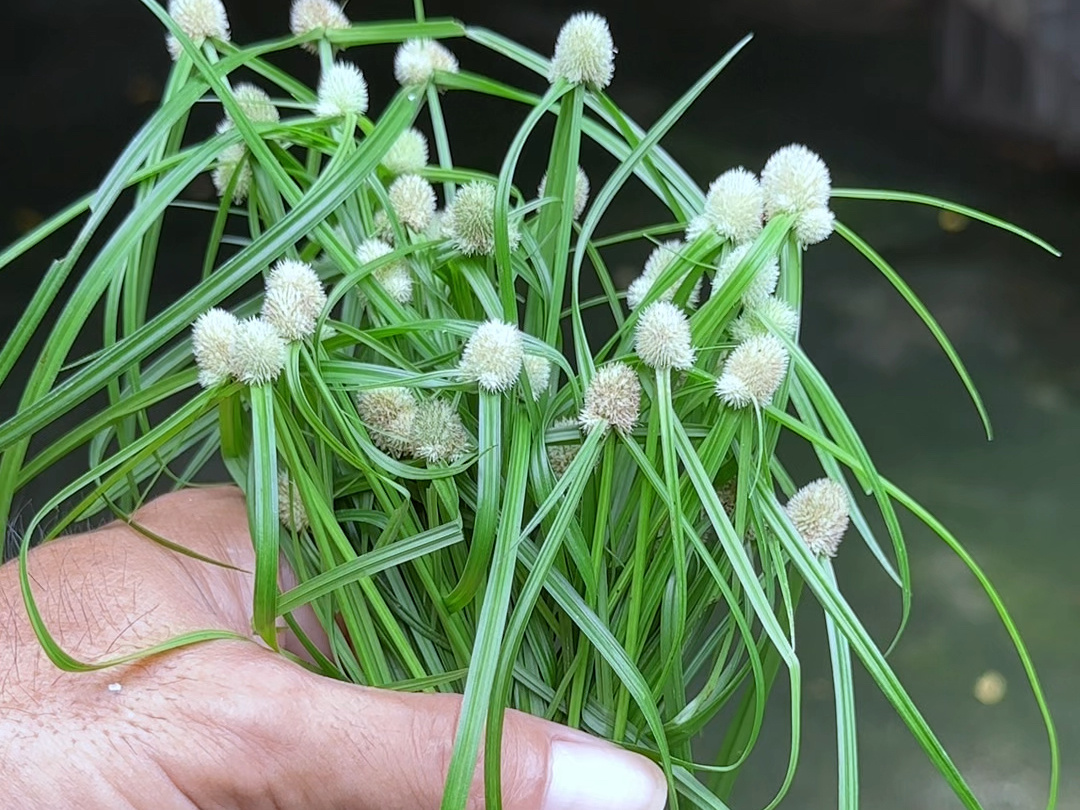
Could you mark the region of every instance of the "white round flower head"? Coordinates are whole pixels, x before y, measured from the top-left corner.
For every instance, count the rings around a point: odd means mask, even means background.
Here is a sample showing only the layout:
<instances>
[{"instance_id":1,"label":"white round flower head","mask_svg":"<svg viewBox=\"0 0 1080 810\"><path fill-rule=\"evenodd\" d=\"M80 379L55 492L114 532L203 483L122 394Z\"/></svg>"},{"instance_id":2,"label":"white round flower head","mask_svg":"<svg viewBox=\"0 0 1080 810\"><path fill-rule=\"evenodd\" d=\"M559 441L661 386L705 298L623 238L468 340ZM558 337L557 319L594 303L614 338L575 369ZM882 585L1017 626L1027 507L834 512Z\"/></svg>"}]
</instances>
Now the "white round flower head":
<instances>
[{"instance_id":1,"label":"white round flower head","mask_svg":"<svg viewBox=\"0 0 1080 810\"><path fill-rule=\"evenodd\" d=\"M372 273L373 278L379 283L391 298L400 304L405 304L412 300L413 281L412 275L404 261L398 260L382 265ZM356 257L362 266L393 252L393 247L380 239L372 238L364 241L356 248Z\"/></svg>"},{"instance_id":2,"label":"white round flower head","mask_svg":"<svg viewBox=\"0 0 1080 810\"><path fill-rule=\"evenodd\" d=\"M278 475L278 511L281 524L294 533L303 531L309 524L309 518L298 487L290 478L286 472L280 471Z\"/></svg>"},{"instance_id":3,"label":"white round flower head","mask_svg":"<svg viewBox=\"0 0 1080 810\"><path fill-rule=\"evenodd\" d=\"M610 425L624 432L630 432L637 421L640 410L641 386L637 373L629 366L620 362L615 362L598 369L585 394L584 405L577 420L583 431L589 433L598 428L606 431Z\"/></svg>"},{"instance_id":4,"label":"white round flower head","mask_svg":"<svg viewBox=\"0 0 1080 810\"><path fill-rule=\"evenodd\" d=\"M582 168L578 165L576 175L574 191L574 205L573 218L576 222L580 218L588 202L590 191L590 181L587 175ZM546 188L547 173L545 173L542 177L538 186L537 195L540 198L544 197Z\"/></svg>"},{"instance_id":5,"label":"white round flower head","mask_svg":"<svg viewBox=\"0 0 1080 810\"><path fill-rule=\"evenodd\" d=\"M401 387L389 387L358 392L356 396L357 409L361 419L367 427L372 440L377 447L395 458L399 458L410 452L412 439L413 424L418 408L416 398L409 389Z\"/></svg>"},{"instance_id":6,"label":"white round flower head","mask_svg":"<svg viewBox=\"0 0 1080 810\"><path fill-rule=\"evenodd\" d=\"M291 6L290 15L290 30L296 36L302 36L317 30L324 31L349 28L350 22L339 5L331 0L295 0ZM302 47L310 52L314 53L318 50L316 42L307 42Z\"/></svg>"},{"instance_id":7,"label":"white round flower head","mask_svg":"<svg viewBox=\"0 0 1080 810\"><path fill-rule=\"evenodd\" d=\"M832 211L825 207L817 207L801 212L798 216L795 223L795 232L798 242L804 247L820 243L830 236L835 227L835 216Z\"/></svg>"},{"instance_id":8,"label":"white round flower head","mask_svg":"<svg viewBox=\"0 0 1080 810\"><path fill-rule=\"evenodd\" d=\"M280 114L269 95L263 90L254 84L243 82L237 84L233 89L233 93L242 112L252 123L258 124L279 122ZM227 114L226 121L222 122L218 129L227 129L232 123Z\"/></svg>"},{"instance_id":9,"label":"white round flower head","mask_svg":"<svg viewBox=\"0 0 1080 810\"><path fill-rule=\"evenodd\" d=\"M495 199L496 187L491 183L483 181L472 181L459 189L454 199L447 208L446 217L452 240L459 251L466 255L493 255L495 248ZM509 235L511 251L516 248L520 240L520 234L516 223L512 219L509 224Z\"/></svg>"},{"instance_id":10,"label":"white round flower head","mask_svg":"<svg viewBox=\"0 0 1080 810\"><path fill-rule=\"evenodd\" d=\"M253 175L251 162L247 157L246 147L242 142L225 148L219 157L211 176L217 193L219 197L224 196L234 175L238 172L232 194L232 200L236 203L241 203L245 201L249 193Z\"/></svg>"},{"instance_id":11,"label":"white round flower head","mask_svg":"<svg viewBox=\"0 0 1080 810\"><path fill-rule=\"evenodd\" d=\"M427 139L422 133L414 128L409 128L402 132L390 149L382 159L382 165L393 174L417 173L427 165L429 155Z\"/></svg>"},{"instance_id":12,"label":"white round flower head","mask_svg":"<svg viewBox=\"0 0 1080 810\"><path fill-rule=\"evenodd\" d=\"M781 340L773 334L752 336L737 346L727 358L723 372L716 385L715 392L720 399L733 408L742 408L752 404L758 409L767 406L786 375L789 358L786 348Z\"/></svg>"},{"instance_id":13,"label":"white round flower head","mask_svg":"<svg viewBox=\"0 0 1080 810\"><path fill-rule=\"evenodd\" d=\"M406 174L398 177L391 185L388 191L389 200L400 223L409 227L415 232L424 232L429 226L435 213L437 205L436 195L433 186L425 179L415 174Z\"/></svg>"},{"instance_id":14,"label":"white round flower head","mask_svg":"<svg viewBox=\"0 0 1080 810\"><path fill-rule=\"evenodd\" d=\"M392 246L395 241L395 236L390 218L385 210L381 209L373 215L373 233L376 238Z\"/></svg>"},{"instance_id":15,"label":"white round flower head","mask_svg":"<svg viewBox=\"0 0 1080 810\"><path fill-rule=\"evenodd\" d=\"M479 326L466 342L458 367L459 378L467 382L476 382L481 390L491 393L504 391L513 386L520 376L524 360L522 333L515 325L496 320L489 320Z\"/></svg>"},{"instance_id":16,"label":"white round flower head","mask_svg":"<svg viewBox=\"0 0 1080 810\"><path fill-rule=\"evenodd\" d=\"M547 446L547 453L549 464L556 478L561 477L575 457L580 449L580 442L569 444L553 444ZM554 422L552 426L557 428L578 427L576 420L563 418Z\"/></svg>"},{"instance_id":17,"label":"white round flower head","mask_svg":"<svg viewBox=\"0 0 1080 810\"><path fill-rule=\"evenodd\" d=\"M803 145L792 144L778 150L767 161L761 175L761 183L763 192L766 218L771 218L778 214L799 214L814 208L827 207L831 191L830 171L820 157Z\"/></svg>"},{"instance_id":18,"label":"white round flower head","mask_svg":"<svg viewBox=\"0 0 1080 810\"><path fill-rule=\"evenodd\" d=\"M350 62L337 61L321 77L318 88L318 99L314 111L316 116L322 118L334 118L352 114L359 116L367 111L369 101L368 86L362 71Z\"/></svg>"},{"instance_id":19,"label":"white round flower head","mask_svg":"<svg viewBox=\"0 0 1080 810\"><path fill-rule=\"evenodd\" d=\"M458 61L451 52L439 42L429 39L409 39L399 47L394 58L394 75L401 86L425 85L433 76L436 70L451 73L459 72Z\"/></svg>"},{"instance_id":20,"label":"white round flower head","mask_svg":"<svg viewBox=\"0 0 1080 810\"><path fill-rule=\"evenodd\" d=\"M472 444L471 439L458 414L449 403L441 399L434 399L421 403L418 407L413 423L410 450L414 458L422 459L434 464L445 462L453 463L468 452Z\"/></svg>"},{"instance_id":21,"label":"white round flower head","mask_svg":"<svg viewBox=\"0 0 1080 810\"><path fill-rule=\"evenodd\" d=\"M703 216L720 236L736 244L753 240L762 231L763 203L763 192L757 177L742 166L725 172L713 181L707 192Z\"/></svg>"},{"instance_id":22,"label":"white round flower head","mask_svg":"<svg viewBox=\"0 0 1080 810\"><path fill-rule=\"evenodd\" d=\"M774 296L770 296L752 306L748 307L740 317L733 322L730 328L732 338L740 343L753 336L769 334L769 323L781 334L793 339L797 333L799 322L799 313L784 301Z\"/></svg>"},{"instance_id":23,"label":"white round flower head","mask_svg":"<svg viewBox=\"0 0 1080 810\"><path fill-rule=\"evenodd\" d=\"M541 396L547 389L551 378L552 364L545 358L534 355L525 355L523 361L523 369L527 378L534 400L539 400Z\"/></svg>"},{"instance_id":24,"label":"white round flower head","mask_svg":"<svg viewBox=\"0 0 1080 810\"><path fill-rule=\"evenodd\" d=\"M636 309L644 299L656 280L685 247L685 243L680 240L668 240L657 245L650 254L645 263L642 274L632 282L627 292L627 304L631 310ZM691 271L685 275L663 293L659 300L671 301ZM702 280L700 278L689 295L687 304L691 307L696 306L700 298Z\"/></svg>"},{"instance_id":25,"label":"white round flower head","mask_svg":"<svg viewBox=\"0 0 1080 810\"><path fill-rule=\"evenodd\" d=\"M780 271L777 257L773 256L759 269L743 293L742 300L748 306L754 306L773 294L777 286ZM740 263L748 254L753 246L750 242L734 247L720 263L712 280L711 293L715 296L721 288L735 273Z\"/></svg>"},{"instance_id":26,"label":"white round flower head","mask_svg":"<svg viewBox=\"0 0 1080 810\"><path fill-rule=\"evenodd\" d=\"M193 325L192 340L194 358L199 371L198 379L201 386L208 389L225 381L231 376L233 351L240 323L236 317L227 311L217 308L213 308L199 316Z\"/></svg>"},{"instance_id":27,"label":"white round flower head","mask_svg":"<svg viewBox=\"0 0 1080 810\"><path fill-rule=\"evenodd\" d=\"M557 39L548 77L551 82L562 79L575 84L583 84L598 88L604 88L610 84L614 71L614 58L616 51L607 21L603 16L590 12L581 12L571 16L563 26Z\"/></svg>"},{"instance_id":28,"label":"white round flower head","mask_svg":"<svg viewBox=\"0 0 1080 810\"><path fill-rule=\"evenodd\" d=\"M277 263L269 273L266 283L266 293L261 314L263 319L272 325L285 340L290 341L307 338L314 332L316 321L326 302L327 298L320 279L311 266L288 258Z\"/></svg>"},{"instance_id":29,"label":"white round flower head","mask_svg":"<svg viewBox=\"0 0 1080 810\"><path fill-rule=\"evenodd\" d=\"M845 488L839 483L828 478L821 478L805 485L794 494L785 506L789 518L807 546L816 556L834 557L849 523L849 502Z\"/></svg>"},{"instance_id":30,"label":"white round flower head","mask_svg":"<svg viewBox=\"0 0 1080 810\"><path fill-rule=\"evenodd\" d=\"M658 370L671 369L687 370L693 366L695 354L691 341L690 324L681 309L668 301L656 301L648 306L641 314L635 330L635 351L645 364Z\"/></svg>"},{"instance_id":31,"label":"white round flower head","mask_svg":"<svg viewBox=\"0 0 1080 810\"><path fill-rule=\"evenodd\" d=\"M234 346L232 373L240 382L250 385L262 384L275 380L283 370L286 358L286 344L273 326L257 317L240 322Z\"/></svg>"},{"instance_id":32,"label":"white round flower head","mask_svg":"<svg viewBox=\"0 0 1080 810\"><path fill-rule=\"evenodd\" d=\"M230 26L225 8L221 0L169 0L168 13L181 29L193 42L196 46L201 46L207 39L230 40ZM178 58L183 48L174 36L170 35L166 41L174 60Z\"/></svg>"}]
</instances>

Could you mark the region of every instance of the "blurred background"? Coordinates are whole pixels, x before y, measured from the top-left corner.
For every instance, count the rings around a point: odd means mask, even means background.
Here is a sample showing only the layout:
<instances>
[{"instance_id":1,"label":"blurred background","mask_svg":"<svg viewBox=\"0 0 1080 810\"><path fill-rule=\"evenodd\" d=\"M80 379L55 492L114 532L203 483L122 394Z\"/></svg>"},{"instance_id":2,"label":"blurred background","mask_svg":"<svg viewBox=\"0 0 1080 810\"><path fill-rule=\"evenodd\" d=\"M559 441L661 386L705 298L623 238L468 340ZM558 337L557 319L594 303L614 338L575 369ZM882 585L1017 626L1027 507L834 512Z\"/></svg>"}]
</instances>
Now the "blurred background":
<instances>
[{"instance_id":1,"label":"blurred background","mask_svg":"<svg viewBox=\"0 0 1080 810\"><path fill-rule=\"evenodd\" d=\"M930 335L890 286L837 236L808 254L803 342L846 406L883 472L922 501L955 532L998 586L1028 643L1051 701L1062 740L1064 777L1059 808L1080 808L1080 551L1076 487L1080 479L1080 287L1074 259L1080 251L1080 0L748 0L595 2L585 6L608 16L619 52L612 96L646 127L730 46L751 30L757 36L663 143L702 184L734 164L758 170L775 147L799 140L822 154L838 185L916 190L973 205L1031 229L1064 251L1059 260L1018 239L959 217L895 203L837 201L834 209L900 271L944 325L985 396L997 433L987 444L972 405ZM6 244L96 185L136 129L154 109L170 65L157 23L138 0L40 0L5 5L6 45L0 52L0 82L6 90L0 129L0 242ZM915 587L913 618L891 662L987 809L1026 810L1046 803L1047 744L1021 668L990 605L962 564L915 521L907 521ZM868 677L858 673L863 806L886 810L959 806ZM787 807L826 808L835 805L834 725L830 675L820 612L808 598L800 613L805 679L802 760ZM583 6L547 0L428 2L429 16L452 16L497 30L548 54L562 20ZM841 586L878 639L887 644L899 616L899 596L862 546L851 541L836 563ZM782 779L789 744L785 686L779 683L762 740L739 781L733 808L767 804ZM520 111L482 118L466 98L445 102L456 157L493 170L520 119ZM0 275L0 336L11 327L50 261L64 251L72 234L65 231ZM159 306L187 286L201 254L199 221L184 221L167 235L165 258L177 271L154 276ZM248 42L286 32L289 0L226 0L235 39ZM349 52L372 83L373 109L393 91L392 48ZM463 43L451 45L466 66L537 87L537 81ZM399 18L412 13L408 0L359 0L346 10L353 19ZM604 232L649 221L631 206L615 210ZM313 84L316 61L299 52L280 63ZM648 245L617 266L624 285L639 272ZM16 386L7 385L0 403L4 419L16 408ZM208 132L221 111L207 107L203 130ZM26 498L39 501L51 495L43 483ZM523 165L526 186L543 168ZM208 180L190 195L212 196Z\"/></svg>"}]
</instances>

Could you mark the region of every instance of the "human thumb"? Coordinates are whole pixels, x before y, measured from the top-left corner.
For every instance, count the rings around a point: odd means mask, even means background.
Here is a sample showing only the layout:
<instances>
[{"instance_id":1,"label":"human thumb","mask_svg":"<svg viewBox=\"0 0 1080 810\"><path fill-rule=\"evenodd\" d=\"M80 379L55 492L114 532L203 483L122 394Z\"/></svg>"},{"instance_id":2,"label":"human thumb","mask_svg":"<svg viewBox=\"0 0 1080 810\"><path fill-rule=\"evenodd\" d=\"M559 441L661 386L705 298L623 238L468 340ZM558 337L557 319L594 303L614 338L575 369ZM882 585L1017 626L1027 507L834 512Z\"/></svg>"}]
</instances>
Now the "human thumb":
<instances>
[{"instance_id":1,"label":"human thumb","mask_svg":"<svg viewBox=\"0 0 1080 810\"><path fill-rule=\"evenodd\" d=\"M364 810L437 810L440 805L461 706L459 695L404 694L335 682L304 673L311 681L299 700L305 716L295 776L318 788L315 808L349 807ZM502 756L503 807L507 810L661 810L667 798L666 782L659 768L649 760L589 735L519 712L508 710L504 726ZM469 808L483 808L482 754L470 792Z\"/></svg>"}]
</instances>

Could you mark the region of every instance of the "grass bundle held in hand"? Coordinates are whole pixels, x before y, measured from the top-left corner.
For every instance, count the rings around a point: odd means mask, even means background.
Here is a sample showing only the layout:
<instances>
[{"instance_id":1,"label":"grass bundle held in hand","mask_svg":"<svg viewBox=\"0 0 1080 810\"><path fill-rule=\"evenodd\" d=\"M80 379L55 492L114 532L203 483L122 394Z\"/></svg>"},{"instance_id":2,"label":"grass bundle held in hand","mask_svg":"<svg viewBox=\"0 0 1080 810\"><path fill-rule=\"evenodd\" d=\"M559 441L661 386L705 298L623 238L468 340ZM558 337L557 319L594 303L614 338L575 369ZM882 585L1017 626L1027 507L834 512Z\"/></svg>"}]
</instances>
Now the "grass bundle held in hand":
<instances>
[{"instance_id":1,"label":"grass bundle held in hand","mask_svg":"<svg viewBox=\"0 0 1080 810\"><path fill-rule=\"evenodd\" d=\"M135 137L98 190L0 255L5 265L69 221L83 220L74 245L52 268L0 354L0 382L7 377L72 273L81 273L30 376L19 408L0 428L0 506L7 518L19 490L73 452L88 447L87 469L39 510L26 536L60 510L48 537L100 513L128 514L161 486L189 486L218 457L247 496L256 553L254 631L272 645L295 609L310 603L330 637L330 655L307 643L317 668L331 676L380 687L465 692L443 807L463 809L485 734L488 807L497 807L501 719L508 705L609 738L655 758L669 779L671 804L721 809L760 731L767 696L782 666L790 689L791 747L777 802L790 786L798 758L801 693L795 612L800 599L815 599L825 612L837 707L840 806L859 804L852 659L860 660L966 807L980 806L842 594L829 560L847 544L865 543L898 589L906 622L910 598L909 568L896 504L925 521L977 575L1016 644L1047 726L1051 750L1050 805L1058 784L1056 739L1031 662L995 591L949 532L877 470L839 402L798 342L806 250L836 232L880 269L933 331L983 414L971 380L937 323L883 258L834 217L835 198L902 199L959 210L1049 247L1006 223L938 200L900 193L835 190L822 158L799 144L783 147L757 173L741 167L722 172L704 193L658 144L748 40L741 41L648 130L628 118L605 92L614 75L614 45L605 19L585 12L567 21L548 60L491 32L444 20L388 23L351 22L331 0L296 0L289 37L249 47L232 44L226 11L218 0L173 0L167 8L145 3L167 28L174 67L160 108ZM523 121L495 174L457 165L441 109L464 93L492 96ZM205 209L206 249L201 281L152 319L145 316L165 216L174 205ZM669 211L668 221L624 234L597 236L607 210L628 183L642 183ZM538 74L529 89L470 73L449 48L462 36ZM775 450L784 431L809 442L822 464L820 480L792 481ZM650 257L628 291L617 290L604 262L607 247L633 241ZM555 123L540 189L516 170L522 150L549 116ZM273 54L298 46L315 53L322 73L314 90L273 66ZM30 455L31 439L102 390L109 405ZM73 669L117 663L73 661L53 640L33 605L24 543L21 558L26 603L42 642L57 665ZM86 318L100 305L105 313L104 345L86 358L68 357ZM224 117L214 133L188 131L188 113L201 101L221 102ZM578 163L586 139L611 155L617 167L606 179ZM217 206L184 201L188 185L209 172L219 195ZM401 86L383 110L369 110L368 79ZM717 761L701 763L692 744L706 731L724 739ZM94 254L87 248L111 210L124 217ZM400 42L392 65L366 56L363 45ZM870 494L889 537L878 537L858 505ZM301 584L280 594L276 574L283 554ZM585 322L615 324L599 345ZM176 639L167 647L214 639L209 631ZM603 294L582 301L584 282Z\"/></svg>"}]
</instances>

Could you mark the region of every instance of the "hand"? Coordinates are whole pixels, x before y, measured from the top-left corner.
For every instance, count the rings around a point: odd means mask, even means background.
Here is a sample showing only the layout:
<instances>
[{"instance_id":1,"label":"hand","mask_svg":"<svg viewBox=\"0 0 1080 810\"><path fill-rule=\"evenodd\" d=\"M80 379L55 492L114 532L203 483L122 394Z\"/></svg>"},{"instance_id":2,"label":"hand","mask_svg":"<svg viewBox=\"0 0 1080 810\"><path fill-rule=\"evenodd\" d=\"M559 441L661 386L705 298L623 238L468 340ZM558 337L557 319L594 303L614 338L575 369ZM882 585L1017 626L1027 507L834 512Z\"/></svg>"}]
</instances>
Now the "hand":
<instances>
[{"instance_id":1,"label":"hand","mask_svg":"<svg viewBox=\"0 0 1080 810\"><path fill-rule=\"evenodd\" d=\"M66 807L144 810L240 808L419 810L438 809L461 701L452 695L404 694L350 685L318 677L254 641L213 641L92 673L62 673L45 657L28 622L14 564L0 567L0 760L4 763L4 806L20 809ZM120 523L98 531L55 541L33 551L28 562L33 590L47 625L65 651L84 661L112 659L189 631L219 627L251 638L251 575L199 562L165 549ZM515 810L661 810L667 795L662 774L652 762L582 733L511 710L506 717L503 758L504 807ZM153 501L135 516L142 526L202 554L250 572L253 558L242 495L233 488L178 492ZM483 807L482 779L478 770L470 806ZM311 614L303 623L314 631L317 627Z\"/></svg>"}]
</instances>

